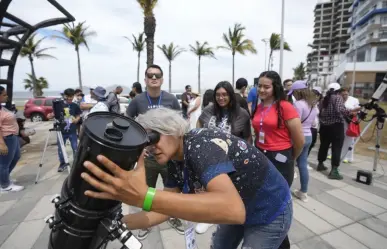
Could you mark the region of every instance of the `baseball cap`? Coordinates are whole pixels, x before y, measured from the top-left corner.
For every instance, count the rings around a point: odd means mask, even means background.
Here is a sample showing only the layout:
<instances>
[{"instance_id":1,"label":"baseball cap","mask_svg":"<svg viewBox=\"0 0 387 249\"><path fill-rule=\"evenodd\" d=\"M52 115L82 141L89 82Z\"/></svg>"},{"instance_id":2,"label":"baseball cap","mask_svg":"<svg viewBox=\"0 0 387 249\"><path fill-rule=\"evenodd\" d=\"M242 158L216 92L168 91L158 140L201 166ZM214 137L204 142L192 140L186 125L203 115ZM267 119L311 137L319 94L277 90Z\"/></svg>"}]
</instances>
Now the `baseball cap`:
<instances>
[{"instance_id":1,"label":"baseball cap","mask_svg":"<svg viewBox=\"0 0 387 249\"><path fill-rule=\"evenodd\" d=\"M322 94L322 88L318 86L314 86L316 87L313 87L313 90L317 91L319 94Z\"/></svg>"},{"instance_id":2,"label":"baseball cap","mask_svg":"<svg viewBox=\"0 0 387 249\"><path fill-rule=\"evenodd\" d=\"M298 90L305 89L307 88L306 81L298 80L299 81L295 81L292 85L291 88L288 93L287 95L291 95L292 94L294 90Z\"/></svg>"},{"instance_id":3,"label":"baseball cap","mask_svg":"<svg viewBox=\"0 0 387 249\"><path fill-rule=\"evenodd\" d=\"M91 91L96 95L96 96L100 98L104 98L106 93L106 89L102 87L98 86L96 88Z\"/></svg>"},{"instance_id":4,"label":"baseball cap","mask_svg":"<svg viewBox=\"0 0 387 249\"><path fill-rule=\"evenodd\" d=\"M341 88L340 84L336 83L330 83L328 86L328 90L333 89L335 91L342 89Z\"/></svg>"}]
</instances>

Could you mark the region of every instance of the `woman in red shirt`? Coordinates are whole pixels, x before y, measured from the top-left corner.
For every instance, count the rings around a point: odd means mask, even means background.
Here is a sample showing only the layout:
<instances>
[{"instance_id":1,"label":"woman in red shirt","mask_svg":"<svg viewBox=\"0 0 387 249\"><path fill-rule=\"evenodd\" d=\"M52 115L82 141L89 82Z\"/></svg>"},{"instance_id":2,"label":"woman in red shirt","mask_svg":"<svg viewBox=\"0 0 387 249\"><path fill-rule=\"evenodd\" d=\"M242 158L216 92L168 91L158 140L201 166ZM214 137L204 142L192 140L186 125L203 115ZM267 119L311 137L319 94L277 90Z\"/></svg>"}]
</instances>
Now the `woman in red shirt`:
<instances>
[{"instance_id":1,"label":"woman in red shirt","mask_svg":"<svg viewBox=\"0 0 387 249\"><path fill-rule=\"evenodd\" d=\"M259 76L258 93L261 103L257 105L253 114L252 126L253 126L256 136L255 144L257 148L264 152L267 158L271 161L286 180L290 187L294 178L294 161L300 154L303 148L304 142L304 137L301 122L298 113L291 103L287 102L279 73L272 71L265 71ZM287 236L279 248L290 248L290 243Z\"/></svg>"}]
</instances>

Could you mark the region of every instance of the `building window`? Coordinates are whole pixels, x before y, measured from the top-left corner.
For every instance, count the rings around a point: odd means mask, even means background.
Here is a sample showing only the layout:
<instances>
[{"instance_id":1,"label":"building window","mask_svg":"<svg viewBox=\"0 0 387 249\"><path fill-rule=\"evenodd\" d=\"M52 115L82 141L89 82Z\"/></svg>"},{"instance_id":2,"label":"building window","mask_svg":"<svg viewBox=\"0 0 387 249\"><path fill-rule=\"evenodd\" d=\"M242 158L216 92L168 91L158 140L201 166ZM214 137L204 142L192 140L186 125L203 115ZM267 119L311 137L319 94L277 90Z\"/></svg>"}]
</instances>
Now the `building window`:
<instances>
[{"instance_id":1,"label":"building window","mask_svg":"<svg viewBox=\"0 0 387 249\"><path fill-rule=\"evenodd\" d=\"M379 38L382 39L387 39L387 30L380 30L379 33Z\"/></svg>"},{"instance_id":2,"label":"building window","mask_svg":"<svg viewBox=\"0 0 387 249\"><path fill-rule=\"evenodd\" d=\"M364 50L358 50L357 55L357 60L355 61L360 62L364 62L366 59L366 51Z\"/></svg>"},{"instance_id":3,"label":"building window","mask_svg":"<svg viewBox=\"0 0 387 249\"><path fill-rule=\"evenodd\" d=\"M381 16L381 24L387 24L387 16Z\"/></svg>"},{"instance_id":4,"label":"building window","mask_svg":"<svg viewBox=\"0 0 387 249\"><path fill-rule=\"evenodd\" d=\"M387 46L381 46L377 47L376 57L376 61L387 61Z\"/></svg>"},{"instance_id":5,"label":"building window","mask_svg":"<svg viewBox=\"0 0 387 249\"><path fill-rule=\"evenodd\" d=\"M382 4L382 8L387 8L387 1L383 1Z\"/></svg>"}]
</instances>

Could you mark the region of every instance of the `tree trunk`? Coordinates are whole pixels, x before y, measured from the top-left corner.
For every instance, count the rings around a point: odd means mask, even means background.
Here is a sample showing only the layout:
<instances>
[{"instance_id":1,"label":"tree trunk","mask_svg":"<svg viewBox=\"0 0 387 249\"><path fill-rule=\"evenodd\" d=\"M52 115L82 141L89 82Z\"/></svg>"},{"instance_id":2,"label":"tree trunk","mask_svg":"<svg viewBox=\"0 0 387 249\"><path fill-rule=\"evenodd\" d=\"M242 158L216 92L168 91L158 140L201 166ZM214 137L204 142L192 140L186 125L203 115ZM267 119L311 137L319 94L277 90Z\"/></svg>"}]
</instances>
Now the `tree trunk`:
<instances>
[{"instance_id":1,"label":"tree trunk","mask_svg":"<svg viewBox=\"0 0 387 249\"><path fill-rule=\"evenodd\" d=\"M33 86L33 96L34 98L37 97L37 85L36 76L33 63L33 59L31 55L29 55L29 59L31 67L32 82Z\"/></svg>"},{"instance_id":2,"label":"tree trunk","mask_svg":"<svg viewBox=\"0 0 387 249\"><path fill-rule=\"evenodd\" d=\"M76 46L76 49L75 49L77 53L78 69L79 85L80 89L83 90L82 80L81 71L81 66L80 57L79 50Z\"/></svg>"},{"instance_id":3,"label":"tree trunk","mask_svg":"<svg viewBox=\"0 0 387 249\"><path fill-rule=\"evenodd\" d=\"M233 53L232 56L232 85L234 88L235 80L234 82L235 72L235 53Z\"/></svg>"},{"instance_id":4,"label":"tree trunk","mask_svg":"<svg viewBox=\"0 0 387 249\"><path fill-rule=\"evenodd\" d=\"M138 59L137 74L137 82L139 82L139 78L140 68L140 60L141 52L138 52Z\"/></svg>"},{"instance_id":5,"label":"tree trunk","mask_svg":"<svg viewBox=\"0 0 387 249\"><path fill-rule=\"evenodd\" d=\"M198 92L201 93L201 58L199 55L198 70Z\"/></svg>"},{"instance_id":6,"label":"tree trunk","mask_svg":"<svg viewBox=\"0 0 387 249\"><path fill-rule=\"evenodd\" d=\"M145 16L144 19L144 32L146 35L146 40L145 38L147 50L147 65L148 67L153 64L154 60L154 39L156 24L156 20L154 16Z\"/></svg>"},{"instance_id":7,"label":"tree trunk","mask_svg":"<svg viewBox=\"0 0 387 249\"><path fill-rule=\"evenodd\" d=\"M272 58L273 50L271 49L270 51L268 65L268 72L270 70L270 66Z\"/></svg>"},{"instance_id":8,"label":"tree trunk","mask_svg":"<svg viewBox=\"0 0 387 249\"><path fill-rule=\"evenodd\" d=\"M169 93L171 93L172 81L171 66L171 60L169 63Z\"/></svg>"}]
</instances>

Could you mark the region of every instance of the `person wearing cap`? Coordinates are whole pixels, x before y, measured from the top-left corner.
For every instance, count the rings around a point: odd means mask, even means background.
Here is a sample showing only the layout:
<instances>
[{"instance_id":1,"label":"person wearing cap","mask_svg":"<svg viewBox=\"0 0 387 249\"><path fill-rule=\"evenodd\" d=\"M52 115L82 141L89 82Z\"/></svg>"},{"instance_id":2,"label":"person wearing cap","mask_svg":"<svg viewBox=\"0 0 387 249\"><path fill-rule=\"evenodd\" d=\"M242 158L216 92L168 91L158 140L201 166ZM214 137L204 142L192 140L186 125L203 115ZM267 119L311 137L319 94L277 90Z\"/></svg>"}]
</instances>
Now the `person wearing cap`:
<instances>
[{"instance_id":1,"label":"person wearing cap","mask_svg":"<svg viewBox=\"0 0 387 249\"><path fill-rule=\"evenodd\" d=\"M332 155L331 166L331 170L328 176L329 179L343 180L343 176L339 173L339 169L341 158L341 154L344 138L344 117L349 117L352 113L344 106L344 101L340 93L341 86L337 83L332 83L328 85L328 90L324 98L320 107L320 146L318 154L318 162L317 171L324 171L328 168L323 165L327 158L330 145L331 145Z\"/></svg>"},{"instance_id":2,"label":"person wearing cap","mask_svg":"<svg viewBox=\"0 0 387 249\"><path fill-rule=\"evenodd\" d=\"M95 85L92 85L94 86L90 87L90 93L86 95L85 95L81 103L80 104L80 108L82 111L81 117L84 119L85 115L86 117L92 107L97 103L97 101L91 97L92 91L99 86Z\"/></svg>"},{"instance_id":3,"label":"person wearing cap","mask_svg":"<svg viewBox=\"0 0 387 249\"><path fill-rule=\"evenodd\" d=\"M201 98L199 93L194 91L191 91L191 98L192 98L189 104L187 112L187 117L189 120L189 128L192 129L196 128L197 122L201 114L202 110L200 107L201 107Z\"/></svg>"},{"instance_id":4,"label":"person wearing cap","mask_svg":"<svg viewBox=\"0 0 387 249\"><path fill-rule=\"evenodd\" d=\"M99 86L97 87L91 91L91 98L98 102L90 109L90 110L84 118L85 119L87 119L87 116L92 113L97 112L109 112L109 105L105 96L106 94L106 89L102 87Z\"/></svg>"},{"instance_id":5,"label":"person wearing cap","mask_svg":"<svg viewBox=\"0 0 387 249\"><path fill-rule=\"evenodd\" d=\"M323 96L322 95L322 91L321 87L316 86L315 88L314 86L312 91L313 93L314 94L317 112L317 114L311 128L312 138L312 142L309 148L308 155L308 157L317 140L318 131L319 127L319 106L321 102ZM308 168L309 170L309 165Z\"/></svg>"},{"instance_id":6,"label":"person wearing cap","mask_svg":"<svg viewBox=\"0 0 387 249\"><path fill-rule=\"evenodd\" d=\"M120 103L120 101L118 95L120 95L122 93L123 89L121 86L117 86L114 91L110 92L106 98L107 106L109 107L109 111L113 113L121 114Z\"/></svg>"},{"instance_id":7,"label":"person wearing cap","mask_svg":"<svg viewBox=\"0 0 387 249\"><path fill-rule=\"evenodd\" d=\"M309 174L307 166L309 165L307 161L309 148L312 142L312 137L311 128L317 114L317 110L316 106L315 99L312 93L307 87L306 81L299 80L294 82L291 87L288 93L288 96L293 95L296 101L293 104L299 115L301 120L302 128L305 139L305 142L301 153L296 160L297 162L297 167L299 168L301 189L293 192L294 196L305 202L309 201L307 192L308 188Z\"/></svg>"}]
</instances>

